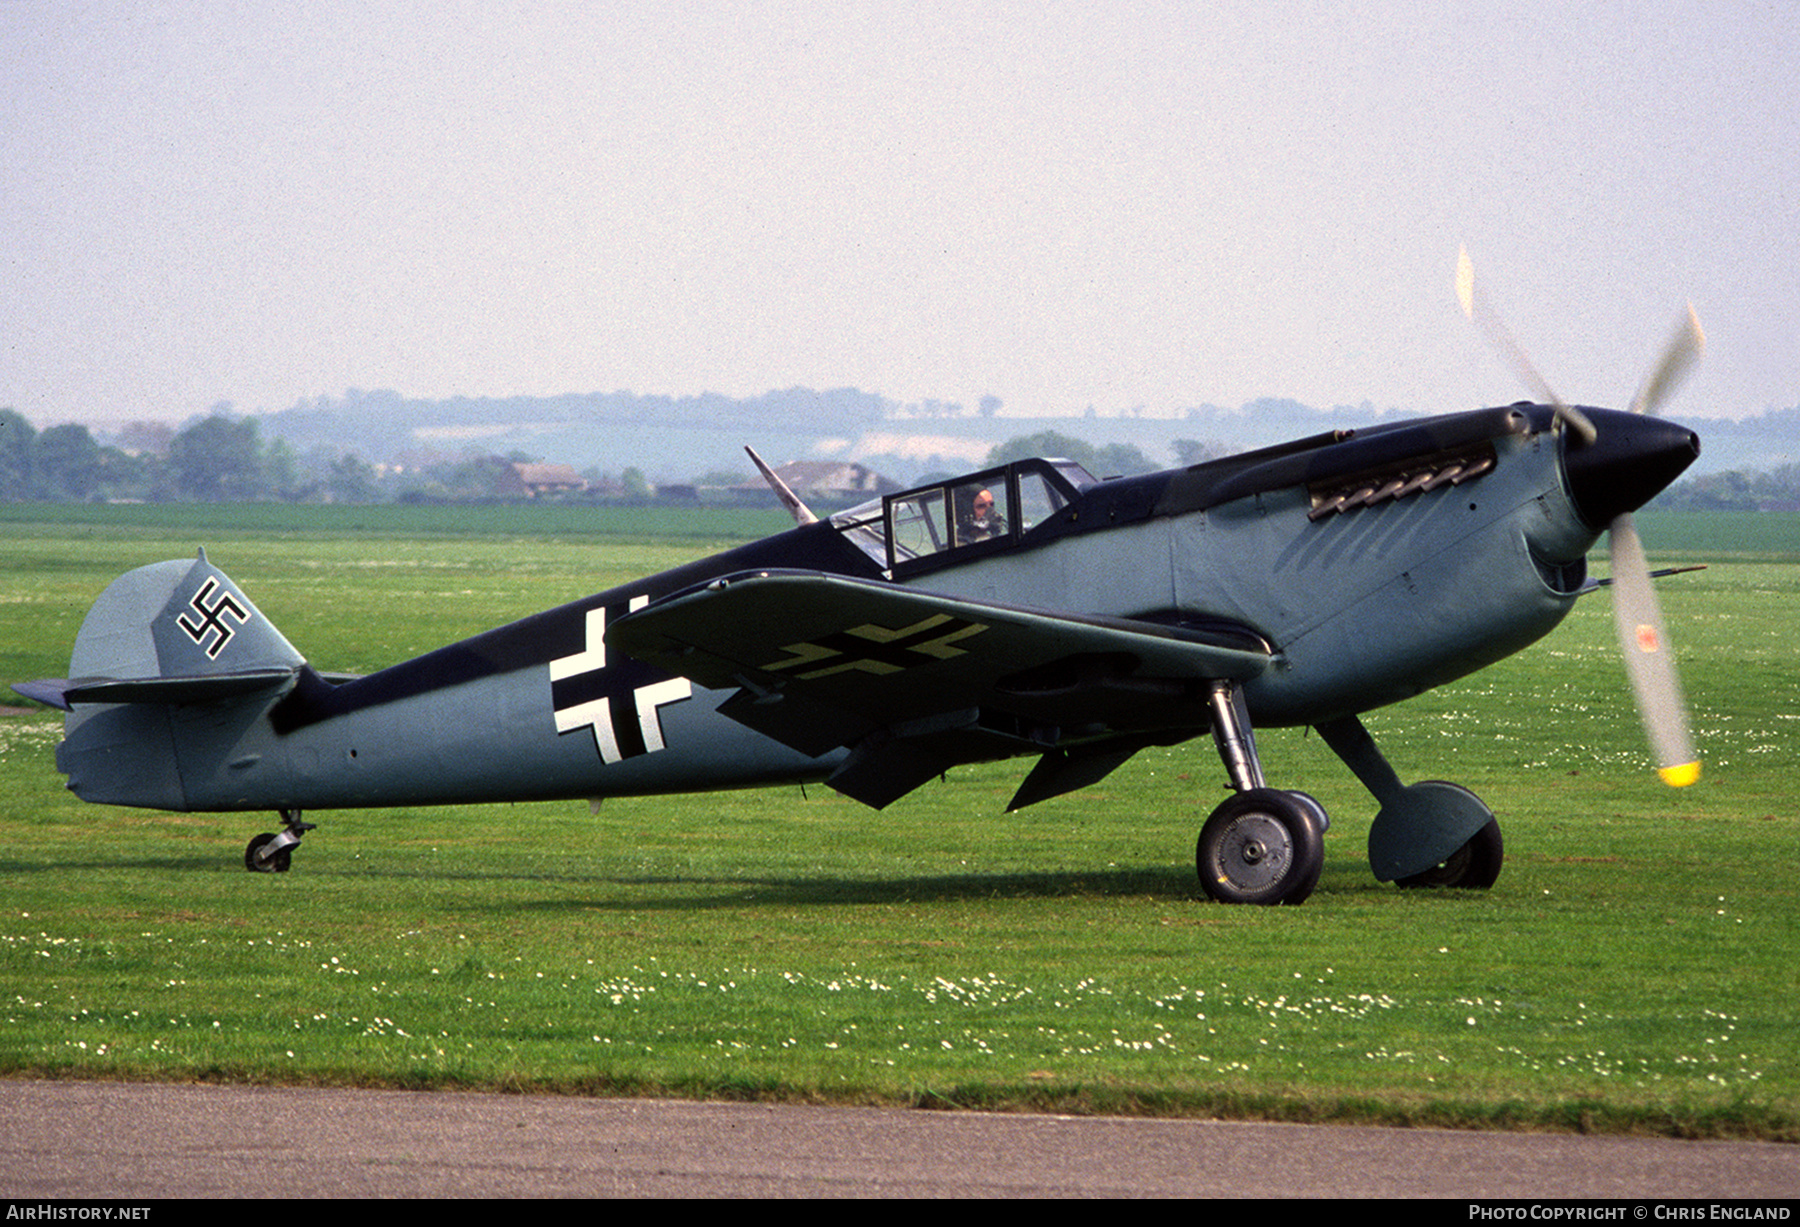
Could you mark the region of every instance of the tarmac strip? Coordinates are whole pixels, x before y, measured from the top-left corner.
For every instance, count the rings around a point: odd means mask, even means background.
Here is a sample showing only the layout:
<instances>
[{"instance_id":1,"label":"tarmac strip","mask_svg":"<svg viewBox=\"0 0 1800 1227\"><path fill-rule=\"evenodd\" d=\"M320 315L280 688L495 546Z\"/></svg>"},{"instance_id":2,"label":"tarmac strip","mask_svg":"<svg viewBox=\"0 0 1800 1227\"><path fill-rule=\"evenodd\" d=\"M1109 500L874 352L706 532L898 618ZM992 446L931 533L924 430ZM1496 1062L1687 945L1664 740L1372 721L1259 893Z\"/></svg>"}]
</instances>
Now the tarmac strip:
<instances>
[{"instance_id":1,"label":"tarmac strip","mask_svg":"<svg viewBox=\"0 0 1800 1227\"><path fill-rule=\"evenodd\" d=\"M1424 1197L1462 1199L1791 1199L1800 1193L1800 1148L1777 1144L1381 1128L459 1093L86 1082L0 1081L0 1197L12 1199L282 1197Z\"/></svg>"}]
</instances>

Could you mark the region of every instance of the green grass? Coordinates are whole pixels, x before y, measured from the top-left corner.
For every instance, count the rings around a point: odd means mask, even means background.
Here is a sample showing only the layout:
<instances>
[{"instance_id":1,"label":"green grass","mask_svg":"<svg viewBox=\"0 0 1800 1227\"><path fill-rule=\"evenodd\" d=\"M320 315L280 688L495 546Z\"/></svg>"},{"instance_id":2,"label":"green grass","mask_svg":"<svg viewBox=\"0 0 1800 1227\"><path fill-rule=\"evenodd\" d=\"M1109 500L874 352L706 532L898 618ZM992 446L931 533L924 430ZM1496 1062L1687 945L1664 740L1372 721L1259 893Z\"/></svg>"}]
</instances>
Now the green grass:
<instances>
[{"instance_id":1,"label":"green grass","mask_svg":"<svg viewBox=\"0 0 1800 1227\"><path fill-rule=\"evenodd\" d=\"M1374 805L1316 737L1275 729L1259 739L1273 781L1314 792L1334 815L1321 887L1300 909L1228 908L1198 898L1190 855L1197 826L1223 793L1223 773L1209 743L1147 751L1100 785L1010 816L1002 812L1024 764L962 769L877 814L820 787L583 804L323 813L287 876L246 875L240 851L266 816L165 814L81 805L52 766L58 722L41 714L0 719L0 1071L15 1075L494 1088L1610 1131L1800 1139L1800 826L1792 807L1799 670L1790 635L1800 568L1800 520L1765 516L1755 537L1718 535L1701 516L1643 518L1658 563L1704 559L1711 569L1662 583L1707 773L1692 789L1665 790L1650 773L1615 652L1607 595L1588 597L1552 638L1484 673L1367 719L1406 778L1454 778L1484 795L1504 824L1509 862L1491 893L1403 893L1372 880L1363 847ZM512 521L454 530L233 522L224 508L179 523L114 525L96 508L85 521L16 520L0 534L0 681L61 674L80 614L114 573L200 544L322 668L367 669L740 539L733 525L686 524L680 536L534 540Z\"/></svg>"}]
</instances>

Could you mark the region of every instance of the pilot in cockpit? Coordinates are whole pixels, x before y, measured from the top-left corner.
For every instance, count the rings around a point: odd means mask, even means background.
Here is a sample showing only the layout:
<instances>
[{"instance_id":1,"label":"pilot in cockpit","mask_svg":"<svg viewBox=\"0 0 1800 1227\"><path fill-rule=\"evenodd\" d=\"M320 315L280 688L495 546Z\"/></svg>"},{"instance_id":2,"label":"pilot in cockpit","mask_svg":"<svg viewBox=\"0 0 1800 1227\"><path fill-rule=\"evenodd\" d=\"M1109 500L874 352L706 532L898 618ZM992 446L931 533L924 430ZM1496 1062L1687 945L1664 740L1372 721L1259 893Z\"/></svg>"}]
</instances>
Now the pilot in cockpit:
<instances>
[{"instance_id":1,"label":"pilot in cockpit","mask_svg":"<svg viewBox=\"0 0 1800 1227\"><path fill-rule=\"evenodd\" d=\"M995 497L988 488L976 488L958 519L957 544L963 544L989 540L1003 536L1006 531L1004 519L995 508ZM959 504L967 492L959 491Z\"/></svg>"}]
</instances>

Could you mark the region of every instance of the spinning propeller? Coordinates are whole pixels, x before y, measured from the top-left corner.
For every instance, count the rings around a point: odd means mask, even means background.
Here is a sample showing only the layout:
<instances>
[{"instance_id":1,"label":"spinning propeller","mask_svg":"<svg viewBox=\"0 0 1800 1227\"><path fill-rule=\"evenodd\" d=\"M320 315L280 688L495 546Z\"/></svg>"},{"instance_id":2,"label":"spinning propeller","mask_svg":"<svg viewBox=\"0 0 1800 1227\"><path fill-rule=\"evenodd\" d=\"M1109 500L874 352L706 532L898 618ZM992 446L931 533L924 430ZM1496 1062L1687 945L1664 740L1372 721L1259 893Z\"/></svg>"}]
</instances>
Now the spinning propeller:
<instances>
[{"instance_id":1,"label":"spinning propeller","mask_svg":"<svg viewBox=\"0 0 1800 1227\"><path fill-rule=\"evenodd\" d=\"M1640 540L1628 509L1606 517L1615 619L1628 674L1662 779L1671 786L1684 786L1697 780L1701 769L1691 741L1680 684L1674 669L1660 610ZM1566 431L1565 452L1573 487L1578 484L1575 469L1585 466L1613 477L1621 462L1641 453L1649 458L1664 445L1627 440L1616 448L1605 441L1590 415L1562 401L1531 364L1477 288L1470 258L1464 248L1459 254L1455 289L1464 312L1482 328L1523 381L1554 409L1556 420ZM1704 350L1704 336L1691 305L1653 370L1631 402L1630 412L1641 417L1656 409L1678 385ZM1584 462L1584 451L1614 454ZM1611 413L1611 422L1631 420Z\"/></svg>"}]
</instances>

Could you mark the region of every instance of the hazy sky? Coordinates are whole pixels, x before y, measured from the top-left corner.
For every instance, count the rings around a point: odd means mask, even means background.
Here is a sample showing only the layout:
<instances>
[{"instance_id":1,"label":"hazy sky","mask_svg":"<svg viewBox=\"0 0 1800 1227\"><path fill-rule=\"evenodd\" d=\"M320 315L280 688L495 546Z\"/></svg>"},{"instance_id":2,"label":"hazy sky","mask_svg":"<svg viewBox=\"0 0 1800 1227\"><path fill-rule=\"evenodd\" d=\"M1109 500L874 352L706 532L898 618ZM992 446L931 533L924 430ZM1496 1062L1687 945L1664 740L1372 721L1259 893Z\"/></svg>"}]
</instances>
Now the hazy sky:
<instances>
[{"instance_id":1,"label":"hazy sky","mask_svg":"<svg viewBox=\"0 0 1800 1227\"><path fill-rule=\"evenodd\" d=\"M775 388L853 386L901 400L1003 398L1008 413L1235 405L1257 396L1438 411L1513 401L1523 390L1457 309L1451 286L1458 243L1467 243L1491 300L1556 388L1573 401L1622 405L1690 298L1708 329L1709 355L1669 415L1732 416L1800 404L1800 1L1283 4L1266 0L1160 3L503 3L79 3L0 0L0 260L0 399L37 423L185 417L223 399L256 412L359 386L429 397L608 391L753 394Z\"/></svg>"}]
</instances>

